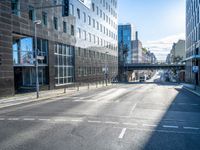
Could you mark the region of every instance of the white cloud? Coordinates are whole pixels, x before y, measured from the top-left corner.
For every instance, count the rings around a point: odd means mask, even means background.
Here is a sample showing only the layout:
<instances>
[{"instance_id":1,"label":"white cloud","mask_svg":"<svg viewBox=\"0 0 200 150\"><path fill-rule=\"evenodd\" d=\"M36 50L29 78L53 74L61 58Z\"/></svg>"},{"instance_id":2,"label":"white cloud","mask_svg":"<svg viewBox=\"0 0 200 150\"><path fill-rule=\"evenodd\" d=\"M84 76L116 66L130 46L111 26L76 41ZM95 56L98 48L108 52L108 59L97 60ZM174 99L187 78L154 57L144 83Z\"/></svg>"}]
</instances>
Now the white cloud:
<instances>
[{"instance_id":1,"label":"white cloud","mask_svg":"<svg viewBox=\"0 0 200 150\"><path fill-rule=\"evenodd\" d=\"M143 45L143 47L149 48L150 51L154 52L154 53L156 56L158 60L165 60L167 55L170 51L172 47L173 43L175 43L180 39L185 39L185 34L183 33L180 34L168 36L158 40L152 41L146 41Z\"/></svg>"}]
</instances>

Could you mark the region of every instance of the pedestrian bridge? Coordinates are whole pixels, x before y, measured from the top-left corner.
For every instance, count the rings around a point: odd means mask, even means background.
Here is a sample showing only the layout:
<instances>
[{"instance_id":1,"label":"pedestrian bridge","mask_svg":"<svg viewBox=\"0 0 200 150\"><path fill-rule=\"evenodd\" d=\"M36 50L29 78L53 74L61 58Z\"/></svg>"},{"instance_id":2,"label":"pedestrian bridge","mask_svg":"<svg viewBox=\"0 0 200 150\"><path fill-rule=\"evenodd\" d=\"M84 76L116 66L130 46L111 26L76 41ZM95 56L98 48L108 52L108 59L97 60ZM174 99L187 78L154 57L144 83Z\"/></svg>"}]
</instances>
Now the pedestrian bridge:
<instances>
[{"instance_id":1,"label":"pedestrian bridge","mask_svg":"<svg viewBox=\"0 0 200 150\"><path fill-rule=\"evenodd\" d=\"M138 63L135 63L131 64L126 64L123 66L125 70L131 71L134 70L143 70L152 69L150 70L154 69L152 70L163 69L169 69L184 70L185 68L185 64L150 64Z\"/></svg>"}]
</instances>

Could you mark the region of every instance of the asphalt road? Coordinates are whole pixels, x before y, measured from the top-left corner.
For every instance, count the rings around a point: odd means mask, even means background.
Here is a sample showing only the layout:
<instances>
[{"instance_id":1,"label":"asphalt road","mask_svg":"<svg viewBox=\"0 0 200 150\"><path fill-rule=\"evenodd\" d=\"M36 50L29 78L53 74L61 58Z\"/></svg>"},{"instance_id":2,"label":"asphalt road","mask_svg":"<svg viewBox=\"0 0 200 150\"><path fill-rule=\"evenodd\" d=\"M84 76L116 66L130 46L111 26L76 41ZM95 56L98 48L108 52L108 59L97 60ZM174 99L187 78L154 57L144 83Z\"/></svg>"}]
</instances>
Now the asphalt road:
<instances>
[{"instance_id":1,"label":"asphalt road","mask_svg":"<svg viewBox=\"0 0 200 150\"><path fill-rule=\"evenodd\" d=\"M121 84L94 90L74 96L68 97L60 97L46 101L22 105L8 108L0 110L0 150L143 150L200 150L200 98L181 88L180 85L166 83L162 83L157 80L157 82Z\"/></svg>"}]
</instances>

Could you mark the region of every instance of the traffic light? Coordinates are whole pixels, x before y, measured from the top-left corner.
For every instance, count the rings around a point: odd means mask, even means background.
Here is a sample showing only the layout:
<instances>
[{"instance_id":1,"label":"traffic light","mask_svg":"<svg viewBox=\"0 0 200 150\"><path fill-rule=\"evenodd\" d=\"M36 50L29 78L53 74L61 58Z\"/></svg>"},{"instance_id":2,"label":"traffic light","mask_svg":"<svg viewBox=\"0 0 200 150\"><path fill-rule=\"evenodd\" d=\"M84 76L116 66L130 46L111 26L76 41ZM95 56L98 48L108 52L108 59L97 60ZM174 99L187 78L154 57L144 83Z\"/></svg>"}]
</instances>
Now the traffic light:
<instances>
[{"instance_id":1,"label":"traffic light","mask_svg":"<svg viewBox=\"0 0 200 150\"><path fill-rule=\"evenodd\" d=\"M69 0L63 0L62 12L62 16L65 17L65 16L69 16Z\"/></svg>"}]
</instances>

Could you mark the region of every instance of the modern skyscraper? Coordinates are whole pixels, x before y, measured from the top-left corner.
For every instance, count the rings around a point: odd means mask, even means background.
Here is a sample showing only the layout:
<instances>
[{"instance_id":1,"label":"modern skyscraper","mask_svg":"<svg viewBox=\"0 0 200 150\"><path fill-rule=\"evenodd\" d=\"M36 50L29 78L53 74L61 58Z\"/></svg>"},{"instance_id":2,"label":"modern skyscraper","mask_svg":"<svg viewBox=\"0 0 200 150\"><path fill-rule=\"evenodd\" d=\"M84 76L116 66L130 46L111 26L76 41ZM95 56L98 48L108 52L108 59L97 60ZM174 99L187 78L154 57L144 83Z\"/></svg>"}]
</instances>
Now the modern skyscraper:
<instances>
[{"instance_id":1,"label":"modern skyscraper","mask_svg":"<svg viewBox=\"0 0 200 150\"><path fill-rule=\"evenodd\" d=\"M194 0L186 0L186 81L192 83L197 84L195 85L200 85L200 69L196 74L193 70L193 66L197 66L200 68L200 27L200 15L199 11L200 7L200 1Z\"/></svg>"}]
</instances>

